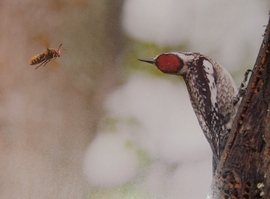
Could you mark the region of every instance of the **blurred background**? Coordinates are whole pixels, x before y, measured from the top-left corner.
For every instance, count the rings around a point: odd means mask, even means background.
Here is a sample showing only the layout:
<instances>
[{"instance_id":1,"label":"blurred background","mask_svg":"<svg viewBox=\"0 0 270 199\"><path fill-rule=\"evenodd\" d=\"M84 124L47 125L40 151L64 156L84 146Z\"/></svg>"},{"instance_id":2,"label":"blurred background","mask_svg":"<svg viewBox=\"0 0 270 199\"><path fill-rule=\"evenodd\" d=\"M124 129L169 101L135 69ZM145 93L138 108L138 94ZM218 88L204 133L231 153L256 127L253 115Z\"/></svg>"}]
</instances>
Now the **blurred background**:
<instances>
[{"instance_id":1,"label":"blurred background","mask_svg":"<svg viewBox=\"0 0 270 199\"><path fill-rule=\"evenodd\" d=\"M201 131L190 104L186 88L181 77L165 75L152 66L138 62L137 58L152 57L167 51L196 51L208 55L229 70L239 86L245 70L252 68L262 41L262 35L268 20L268 11L270 3L266 0L260 1L221 1L208 0L204 1L174 0L56 0L38 1L27 0L15 1L1 0L0 5L0 58L0 128L0 198L7 199L51 198L60 199L86 199L197 198L205 198L211 183L212 169L210 148ZM34 55L44 52L47 47L56 48L62 43L66 50L62 52L61 57L36 70L28 63Z\"/></svg>"}]
</instances>

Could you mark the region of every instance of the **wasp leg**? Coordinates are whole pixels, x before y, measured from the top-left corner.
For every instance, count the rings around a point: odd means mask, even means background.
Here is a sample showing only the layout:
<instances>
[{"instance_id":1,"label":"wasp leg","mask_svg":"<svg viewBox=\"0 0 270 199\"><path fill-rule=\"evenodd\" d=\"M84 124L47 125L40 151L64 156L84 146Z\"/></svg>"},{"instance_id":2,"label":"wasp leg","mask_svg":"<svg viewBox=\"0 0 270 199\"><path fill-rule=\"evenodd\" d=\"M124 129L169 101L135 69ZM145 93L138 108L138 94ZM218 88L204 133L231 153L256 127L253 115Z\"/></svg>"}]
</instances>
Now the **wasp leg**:
<instances>
[{"instance_id":1,"label":"wasp leg","mask_svg":"<svg viewBox=\"0 0 270 199\"><path fill-rule=\"evenodd\" d=\"M51 61L51 59L46 60L46 63L44 65L45 68L45 65Z\"/></svg>"},{"instance_id":2,"label":"wasp leg","mask_svg":"<svg viewBox=\"0 0 270 199\"><path fill-rule=\"evenodd\" d=\"M43 65L47 60L44 60L42 63L35 68L36 69Z\"/></svg>"},{"instance_id":3,"label":"wasp leg","mask_svg":"<svg viewBox=\"0 0 270 199\"><path fill-rule=\"evenodd\" d=\"M45 66L51 59L47 60L44 60L40 65L35 68L36 69L43 65Z\"/></svg>"}]
</instances>

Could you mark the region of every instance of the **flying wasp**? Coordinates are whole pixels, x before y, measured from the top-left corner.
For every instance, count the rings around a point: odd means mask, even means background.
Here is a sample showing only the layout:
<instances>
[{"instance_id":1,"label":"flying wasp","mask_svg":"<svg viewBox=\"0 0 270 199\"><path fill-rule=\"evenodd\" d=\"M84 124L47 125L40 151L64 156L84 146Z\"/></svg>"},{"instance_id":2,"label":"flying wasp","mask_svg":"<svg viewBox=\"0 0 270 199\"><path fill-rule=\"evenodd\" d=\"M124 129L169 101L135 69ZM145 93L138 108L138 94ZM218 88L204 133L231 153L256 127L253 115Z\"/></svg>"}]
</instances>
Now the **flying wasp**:
<instances>
[{"instance_id":1,"label":"flying wasp","mask_svg":"<svg viewBox=\"0 0 270 199\"><path fill-rule=\"evenodd\" d=\"M45 66L48 63L54 58L60 57L61 50L65 50L66 49L61 49L59 48L63 45L61 43L59 47L57 48L59 49L52 49L46 48L48 49L44 52L40 54L38 54L31 58L30 63L30 65L32 65L41 64L37 66L36 69L43 65Z\"/></svg>"}]
</instances>

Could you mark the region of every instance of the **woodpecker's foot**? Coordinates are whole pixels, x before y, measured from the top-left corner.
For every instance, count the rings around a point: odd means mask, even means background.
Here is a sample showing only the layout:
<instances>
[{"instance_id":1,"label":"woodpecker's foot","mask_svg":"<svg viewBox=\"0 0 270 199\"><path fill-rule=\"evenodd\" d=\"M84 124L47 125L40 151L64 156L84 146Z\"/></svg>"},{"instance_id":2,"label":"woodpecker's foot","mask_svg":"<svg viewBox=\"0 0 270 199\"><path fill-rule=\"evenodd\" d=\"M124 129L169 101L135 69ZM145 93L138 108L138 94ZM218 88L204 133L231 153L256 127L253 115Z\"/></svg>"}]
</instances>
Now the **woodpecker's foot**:
<instances>
[{"instance_id":1,"label":"woodpecker's foot","mask_svg":"<svg viewBox=\"0 0 270 199\"><path fill-rule=\"evenodd\" d=\"M244 80L241 83L238 94L237 95L234 99L233 101L233 105L235 105L239 102L240 98L241 98L245 95L247 87L247 83L248 77L250 73L253 73L253 70L249 69L245 72L244 76Z\"/></svg>"}]
</instances>

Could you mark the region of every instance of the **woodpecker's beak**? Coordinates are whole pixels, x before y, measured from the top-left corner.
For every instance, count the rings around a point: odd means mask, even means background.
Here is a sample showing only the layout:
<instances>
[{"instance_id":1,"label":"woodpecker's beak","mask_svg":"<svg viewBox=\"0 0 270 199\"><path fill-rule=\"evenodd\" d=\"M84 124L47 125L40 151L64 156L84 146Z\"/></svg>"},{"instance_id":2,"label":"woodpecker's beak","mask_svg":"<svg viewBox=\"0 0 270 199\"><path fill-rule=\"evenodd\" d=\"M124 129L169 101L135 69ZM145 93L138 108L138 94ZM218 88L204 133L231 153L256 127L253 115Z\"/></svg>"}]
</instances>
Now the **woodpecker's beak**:
<instances>
[{"instance_id":1,"label":"woodpecker's beak","mask_svg":"<svg viewBox=\"0 0 270 199\"><path fill-rule=\"evenodd\" d=\"M155 60L152 58L144 58L143 59L139 59L137 60L141 61L148 63L153 64L155 63Z\"/></svg>"}]
</instances>

